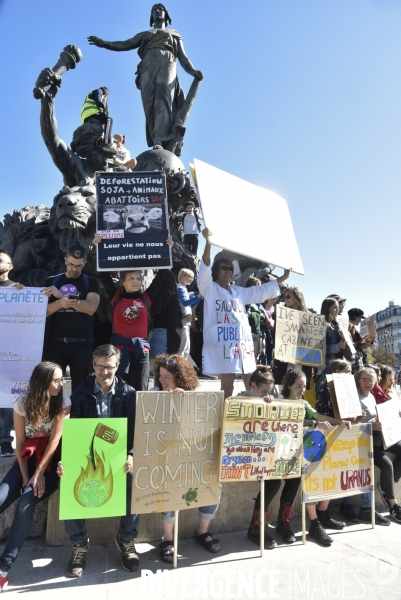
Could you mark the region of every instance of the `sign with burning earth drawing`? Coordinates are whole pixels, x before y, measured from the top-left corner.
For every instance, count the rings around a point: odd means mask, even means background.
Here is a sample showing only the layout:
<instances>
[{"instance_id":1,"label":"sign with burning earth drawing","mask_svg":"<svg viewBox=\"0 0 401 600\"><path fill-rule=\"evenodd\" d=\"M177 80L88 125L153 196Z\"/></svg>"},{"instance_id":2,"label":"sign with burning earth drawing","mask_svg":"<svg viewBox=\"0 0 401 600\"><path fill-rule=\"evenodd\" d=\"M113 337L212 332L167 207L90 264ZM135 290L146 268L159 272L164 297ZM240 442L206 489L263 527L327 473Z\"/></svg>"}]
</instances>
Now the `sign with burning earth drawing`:
<instances>
[{"instance_id":1,"label":"sign with burning earth drawing","mask_svg":"<svg viewBox=\"0 0 401 600\"><path fill-rule=\"evenodd\" d=\"M124 471L127 455L127 418L101 418L95 419L68 419L63 422L62 451L62 462L65 473L61 480L60 493L60 519L81 519L118 516L126 515L126 476Z\"/></svg>"}]
</instances>

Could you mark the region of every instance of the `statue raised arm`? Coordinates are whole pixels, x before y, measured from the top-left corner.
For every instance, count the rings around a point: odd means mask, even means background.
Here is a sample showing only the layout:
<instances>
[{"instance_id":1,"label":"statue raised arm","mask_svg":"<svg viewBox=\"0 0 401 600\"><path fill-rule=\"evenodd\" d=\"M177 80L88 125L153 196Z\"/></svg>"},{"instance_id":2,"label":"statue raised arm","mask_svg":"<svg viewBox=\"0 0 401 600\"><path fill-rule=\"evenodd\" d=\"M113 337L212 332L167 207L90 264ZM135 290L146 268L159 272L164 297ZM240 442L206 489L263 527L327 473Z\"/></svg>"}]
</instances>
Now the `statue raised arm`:
<instances>
[{"instance_id":1,"label":"statue raised arm","mask_svg":"<svg viewBox=\"0 0 401 600\"><path fill-rule=\"evenodd\" d=\"M181 36L176 30L166 28L167 23L171 24L171 19L165 6L159 3L153 6L151 12L150 25L155 27L151 30L144 31L125 41L108 42L95 36L89 36L88 41L92 45L114 51L128 51L138 48L138 54L141 59L137 69L136 85L141 91L142 101L146 119L146 133L148 146L170 150L179 155L185 130L183 124L187 117L198 87L199 83L203 78L202 72L195 69L185 52ZM193 84L186 100L178 79L176 71L176 58L184 70L195 78L195 85Z\"/></svg>"}]
</instances>

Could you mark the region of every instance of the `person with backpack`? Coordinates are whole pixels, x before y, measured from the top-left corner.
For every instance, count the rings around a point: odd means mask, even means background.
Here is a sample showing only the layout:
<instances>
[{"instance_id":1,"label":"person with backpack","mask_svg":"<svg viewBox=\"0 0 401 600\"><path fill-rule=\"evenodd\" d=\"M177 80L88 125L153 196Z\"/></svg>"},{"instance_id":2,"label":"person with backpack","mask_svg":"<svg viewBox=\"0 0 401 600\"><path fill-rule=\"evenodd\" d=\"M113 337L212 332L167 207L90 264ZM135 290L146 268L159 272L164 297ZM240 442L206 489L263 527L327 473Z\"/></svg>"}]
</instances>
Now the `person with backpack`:
<instances>
[{"instance_id":1,"label":"person with backpack","mask_svg":"<svg viewBox=\"0 0 401 600\"><path fill-rule=\"evenodd\" d=\"M167 269L160 269L150 285L146 290L142 291L142 272L137 270L120 272L119 287L115 284L109 272L101 272L101 279L112 306L112 334L110 342L122 352L119 366L118 375L137 391L147 391L150 367L149 356L150 347L148 339L150 330L151 308L153 302L163 287L166 279L170 273ZM101 238L97 233L92 241L96 245L101 242ZM167 240L168 245L172 246L174 242L170 236Z\"/></svg>"},{"instance_id":2,"label":"person with backpack","mask_svg":"<svg viewBox=\"0 0 401 600\"><path fill-rule=\"evenodd\" d=\"M42 291L49 299L47 310L45 337L42 360L53 362L61 366L64 376L68 365L70 369L72 391L90 374L92 362L92 346L93 338L92 317L98 306L100 299L100 287L98 279L88 276L82 272L87 260L87 252L81 245L74 245L69 247L65 258L66 272L46 279Z\"/></svg>"},{"instance_id":3,"label":"person with backpack","mask_svg":"<svg viewBox=\"0 0 401 600\"><path fill-rule=\"evenodd\" d=\"M198 236L202 228L200 222L200 218L196 210L194 202L190 201L186 201L186 212L176 213L171 214L174 220L177 216L182 221L185 245L192 254L197 254L198 244Z\"/></svg>"}]
</instances>

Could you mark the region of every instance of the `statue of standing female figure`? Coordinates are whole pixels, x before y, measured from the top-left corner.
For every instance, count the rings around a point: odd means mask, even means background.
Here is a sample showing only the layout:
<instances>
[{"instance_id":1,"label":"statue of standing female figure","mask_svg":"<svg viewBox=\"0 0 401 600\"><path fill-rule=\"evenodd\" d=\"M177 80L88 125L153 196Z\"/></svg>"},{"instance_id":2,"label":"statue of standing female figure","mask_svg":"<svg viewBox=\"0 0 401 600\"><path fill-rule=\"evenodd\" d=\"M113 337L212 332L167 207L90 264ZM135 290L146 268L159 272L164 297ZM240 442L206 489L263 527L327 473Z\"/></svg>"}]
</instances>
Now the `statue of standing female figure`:
<instances>
[{"instance_id":1,"label":"statue of standing female figure","mask_svg":"<svg viewBox=\"0 0 401 600\"><path fill-rule=\"evenodd\" d=\"M155 28L137 34L133 37L125 41L107 42L95 36L89 36L88 40L90 44L113 51L126 51L138 48L138 54L141 60L138 66L136 84L140 90L146 119L146 133L148 146L156 148L174 149L172 142L176 137L175 128L177 121L182 120L178 112L184 107L185 97L179 83L176 71L176 58L185 71L199 81L203 79L203 75L201 71L196 70L185 53L182 38L176 30L166 28L166 23L171 24L171 19L166 8L162 3L153 5L149 24Z\"/></svg>"}]
</instances>

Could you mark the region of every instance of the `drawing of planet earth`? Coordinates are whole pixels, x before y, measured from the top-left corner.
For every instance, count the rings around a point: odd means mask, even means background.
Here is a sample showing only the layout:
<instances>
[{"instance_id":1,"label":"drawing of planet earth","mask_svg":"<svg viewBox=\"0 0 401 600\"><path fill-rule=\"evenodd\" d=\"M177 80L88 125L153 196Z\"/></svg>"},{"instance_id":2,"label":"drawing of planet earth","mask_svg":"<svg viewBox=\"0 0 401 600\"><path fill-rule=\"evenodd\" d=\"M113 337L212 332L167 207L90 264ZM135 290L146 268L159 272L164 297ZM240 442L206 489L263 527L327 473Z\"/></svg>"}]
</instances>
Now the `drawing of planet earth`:
<instances>
[{"instance_id":1,"label":"drawing of planet earth","mask_svg":"<svg viewBox=\"0 0 401 600\"><path fill-rule=\"evenodd\" d=\"M325 454L327 450L327 444L325 436L319 431L315 431L317 430L306 433L303 439L304 458L309 462L318 462L322 459Z\"/></svg>"},{"instance_id":2,"label":"drawing of planet earth","mask_svg":"<svg viewBox=\"0 0 401 600\"><path fill-rule=\"evenodd\" d=\"M105 503L107 494L107 491L104 485L100 482L96 480L93 480L88 482L83 483L78 492L80 501L83 506L88 507L98 507Z\"/></svg>"}]
</instances>

